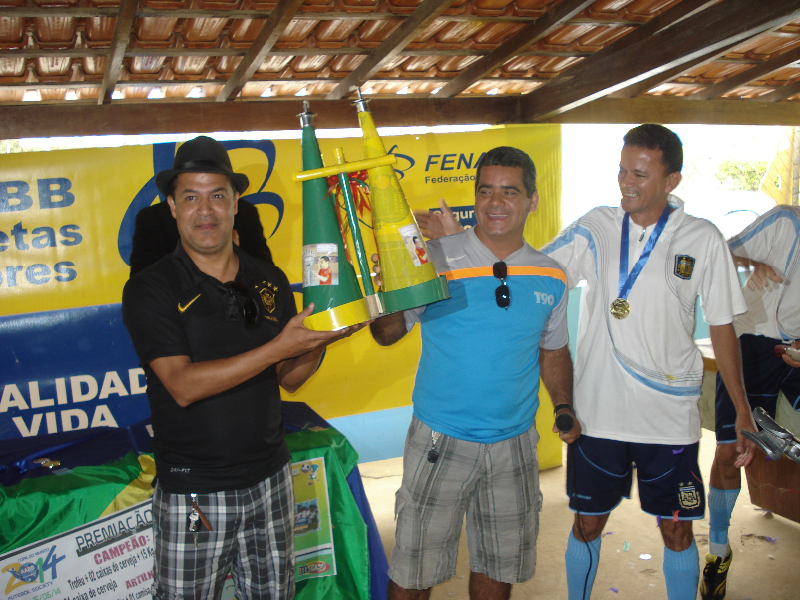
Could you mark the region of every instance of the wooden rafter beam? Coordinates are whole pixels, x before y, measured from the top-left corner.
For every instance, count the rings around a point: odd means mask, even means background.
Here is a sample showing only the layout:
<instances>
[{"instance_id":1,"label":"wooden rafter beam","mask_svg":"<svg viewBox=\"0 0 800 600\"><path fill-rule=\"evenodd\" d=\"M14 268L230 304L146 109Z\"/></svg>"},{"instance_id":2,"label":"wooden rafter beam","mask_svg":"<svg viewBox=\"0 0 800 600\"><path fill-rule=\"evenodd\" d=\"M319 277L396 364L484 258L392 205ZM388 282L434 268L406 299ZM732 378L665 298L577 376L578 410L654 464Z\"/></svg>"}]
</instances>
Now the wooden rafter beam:
<instances>
[{"instance_id":1,"label":"wooden rafter beam","mask_svg":"<svg viewBox=\"0 0 800 600\"><path fill-rule=\"evenodd\" d=\"M136 12L136 18L146 18L197 19L216 18L246 20L260 20L267 19L272 11L267 10L229 9L203 9L199 8L183 9L178 8L158 9L140 7ZM114 18L117 13L117 8L101 7L87 7L49 6L45 8L39 7L2 7L2 16L14 18L41 18L45 17L88 18ZM369 21L402 18L404 14L385 11L367 12L328 11L324 12L304 11L295 15L296 20L331 21ZM442 14L442 20L452 22L523 23L530 21L529 17L506 15ZM625 26L626 21L601 19L580 19L575 24L585 24L590 22L599 25L613 27Z\"/></svg>"},{"instance_id":2,"label":"wooden rafter beam","mask_svg":"<svg viewBox=\"0 0 800 600\"><path fill-rule=\"evenodd\" d=\"M796 0L773 0L766 4L755 4L750 0L727 0L711 6L682 20L681 26L664 29L619 51L603 57L587 67L583 62L549 84L533 91L523 99L523 119L527 121L540 120L570 110L646 79L688 63L701 56L709 54L800 17L800 6Z\"/></svg>"},{"instance_id":3,"label":"wooden rafter beam","mask_svg":"<svg viewBox=\"0 0 800 600\"><path fill-rule=\"evenodd\" d=\"M25 103L15 106L0 106L0 127L7 139L65 136L160 133L195 133L225 131L279 130L295 120L295 115L302 111L300 99L266 100L260 99L233 103L204 102L187 107L187 103L144 103L124 100L101 106L89 104L82 101L55 104ZM764 103L721 99L695 103L678 98L640 97L633 99L603 98L547 120L562 123L634 123L643 122L725 124L797 125L798 102L775 102L766 111ZM375 120L385 126L473 124L477 113L483 122L491 124L522 123L519 111L521 96L482 98L461 97L443 100L420 98L375 99L369 104ZM355 117L349 99L324 103L315 123L318 128L337 128L354 127Z\"/></svg>"},{"instance_id":4,"label":"wooden rafter beam","mask_svg":"<svg viewBox=\"0 0 800 600\"><path fill-rule=\"evenodd\" d=\"M610 97L625 98L631 98L636 97L662 84L666 83L697 66L709 62L717 60L723 57L742 43L741 41L737 41L707 54L700 56L689 62L639 82L622 90L609 94ZM697 94L704 95L706 89L686 97L693 99L700 99ZM687 85L694 85L695 88L700 87L710 88L710 85L702 84L690 84ZM775 29L784 25L781 24L769 31L771 35L775 33Z\"/></svg>"},{"instance_id":5,"label":"wooden rafter beam","mask_svg":"<svg viewBox=\"0 0 800 600\"><path fill-rule=\"evenodd\" d=\"M594 2L591 0L564 0L544 15L504 42L488 55L482 59L472 64L439 91L437 96L445 98L454 96L460 93L521 51L532 45L556 29L585 8Z\"/></svg>"},{"instance_id":6,"label":"wooden rafter beam","mask_svg":"<svg viewBox=\"0 0 800 600\"><path fill-rule=\"evenodd\" d=\"M753 101L762 102L777 102L784 100L800 93L800 82L795 81L795 82L784 85L767 94L752 99Z\"/></svg>"},{"instance_id":7,"label":"wooden rafter beam","mask_svg":"<svg viewBox=\"0 0 800 600\"><path fill-rule=\"evenodd\" d=\"M296 121L295 115L303 110L300 97L279 101L259 99L252 101L226 103L208 102L194 105L188 111L186 103L128 103L123 101L101 106L64 103L46 105L26 103L19 106L0 106L0 129L8 139L40 137L121 134L128 135L147 133L175 133L228 131L279 130ZM511 116L517 112L519 97L461 98L442 101L438 100L403 98L371 100L370 108L377 122L396 126L458 124L472 124L477 113L491 123L509 122ZM315 120L317 128L342 128L355 126L355 116L351 102L345 99L326 103Z\"/></svg>"},{"instance_id":8,"label":"wooden rafter beam","mask_svg":"<svg viewBox=\"0 0 800 600\"><path fill-rule=\"evenodd\" d=\"M3 7L2 12L4 17L13 18L32 18L55 17L88 18L113 18L117 16L119 12L119 7L32 7L18 6L20 7Z\"/></svg>"},{"instance_id":9,"label":"wooden rafter beam","mask_svg":"<svg viewBox=\"0 0 800 600\"><path fill-rule=\"evenodd\" d=\"M157 18L200 19L214 18L256 20L267 19L273 11L254 9L164 8L160 9L141 6L135 12L135 18ZM62 17L79 19L84 18L115 18L118 13L118 7L90 6L49 6L45 7L29 6L3 6L1 16L11 18L47 18ZM304 11L293 17L298 20L331 21L354 20L363 21L384 20L398 17L400 13L388 12L367 12L328 11L324 12ZM514 23L527 23L531 18L512 15L447 14L441 16L442 20L453 22ZM636 27L641 25L640 21L624 19L581 17L570 18L568 24L587 24L605 27ZM795 32L774 32L776 37L796 37Z\"/></svg>"},{"instance_id":10,"label":"wooden rafter beam","mask_svg":"<svg viewBox=\"0 0 800 600\"><path fill-rule=\"evenodd\" d=\"M117 81L115 88L152 88L220 86L224 80L212 79L173 80L160 79L147 81L135 80L125 80ZM85 80L83 81L53 81L32 83L23 81L0 84L0 90L7 89L76 89L99 88L101 81L97 80ZM341 82L341 78L311 75L289 79L277 77L261 77L251 80L251 83L273 86L304 84L324 84L337 85ZM436 83L445 84L450 81L450 77L440 76L433 77L420 76L416 77L391 78L373 77L367 81L371 84L425 84ZM549 80L538 77L520 77L500 77L492 81L498 84L543 84ZM163 97L156 100L144 100L155 102L163 102ZM0 102L1 106L7 102Z\"/></svg>"},{"instance_id":11,"label":"wooden rafter beam","mask_svg":"<svg viewBox=\"0 0 800 600\"><path fill-rule=\"evenodd\" d=\"M606 27L612 27L616 28L623 27L638 27L642 25L642 21L637 21L622 19L602 19L587 17L573 17L567 21L567 24L572 25L576 25L585 24Z\"/></svg>"},{"instance_id":12,"label":"wooden rafter beam","mask_svg":"<svg viewBox=\"0 0 800 600\"><path fill-rule=\"evenodd\" d=\"M121 0L119 6L105 71L98 99L98 104L107 104L111 102L113 91L119 76L126 49L128 45L135 17L138 0Z\"/></svg>"},{"instance_id":13,"label":"wooden rafter beam","mask_svg":"<svg viewBox=\"0 0 800 600\"><path fill-rule=\"evenodd\" d=\"M705 89L690 96L691 99L702 100L706 100L719 97L739 87L750 83L755 80L768 75L796 61L800 60L800 45L782 54L776 56L731 77L717 83Z\"/></svg>"},{"instance_id":14,"label":"wooden rafter beam","mask_svg":"<svg viewBox=\"0 0 800 600\"><path fill-rule=\"evenodd\" d=\"M578 64L581 69L591 69L595 65L613 54L645 39L683 19L713 4L717 0L684 0L675 6L645 23L623 37L610 44ZM631 98L661 83L656 76L648 80L647 87L639 86L627 88L618 92L616 97L622 97ZM549 82L558 86L558 81L560 77L572 78L568 69L566 74L563 73ZM678 75L681 71L672 70L673 76Z\"/></svg>"},{"instance_id":15,"label":"wooden rafter beam","mask_svg":"<svg viewBox=\"0 0 800 600\"><path fill-rule=\"evenodd\" d=\"M741 44L741 42L736 42L713 52L701 56L689 62L636 83L630 86L608 95L609 97L622 98L633 98L645 93L654 88L669 81L690 69L724 55L735 47Z\"/></svg>"},{"instance_id":16,"label":"wooden rafter beam","mask_svg":"<svg viewBox=\"0 0 800 600\"><path fill-rule=\"evenodd\" d=\"M224 102L234 98L239 94L244 86L251 78L285 30L302 4L304 0L280 0L277 4L254 41L216 98L217 102Z\"/></svg>"},{"instance_id":17,"label":"wooden rafter beam","mask_svg":"<svg viewBox=\"0 0 800 600\"><path fill-rule=\"evenodd\" d=\"M107 56L109 52L109 48L81 48L43 49L32 47L20 49L4 49L0 50L0 58L17 58L21 57L28 58L51 57L74 57L78 58L85 57L102 57Z\"/></svg>"},{"instance_id":18,"label":"wooden rafter beam","mask_svg":"<svg viewBox=\"0 0 800 600\"><path fill-rule=\"evenodd\" d=\"M623 37L610 44L579 63L581 69L590 69L599 62L618 52L638 43L688 17L714 4L718 0L683 0L683 1L638 27ZM550 83L557 82L559 77L570 77L569 69L566 75L562 74L555 78Z\"/></svg>"},{"instance_id":19,"label":"wooden rafter beam","mask_svg":"<svg viewBox=\"0 0 800 600\"><path fill-rule=\"evenodd\" d=\"M189 56L196 57L244 56L247 50L243 48L128 48L125 52L125 57L164 57L169 58ZM103 57L108 54L109 48L83 48L49 49L28 48L21 50L12 50L0 49L0 58L13 58L70 57L74 58L95 57ZM313 48L272 49L266 56L333 56L368 55L371 51L359 47L337 48ZM439 56L443 57L464 56L486 56L490 50L469 48L457 49L446 48L440 49L431 48L413 49L406 48L399 54L405 56ZM571 57L584 58L592 55L592 52L573 50L549 50L536 49L520 52L518 56Z\"/></svg>"},{"instance_id":20,"label":"wooden rafter beam","mask_svg":"<svg viewBox=\"0 0 800 600\"><path fill-rule=\"evenodd\" d=\"M605 97L579 107L574 110L551 117L547 122L570 123L637 123L654 122L668 124L684 123L688 124L769 125L796 126L799 102L779 102L768 105L768 111L763 103L749 101L718 99L701 102L689 102L684 98L660 96L642 96L632 99L618 99Z\"/></svg>"},{"instance_id":21,"label":"wooden rafter beam","mask_svg":"<svg viewBox=\"0 0 800 600\"><path fill-rule=\"evenodd\" d=\"M326 96L326 100L337 100L346 97L352 87L357 86L366 81L397 56L416 35L419 30L425 27L447 9L454 0L424 0L417 9L387 36L383 43L365 59L331 92Z\"/></svg>"}]
</instances>

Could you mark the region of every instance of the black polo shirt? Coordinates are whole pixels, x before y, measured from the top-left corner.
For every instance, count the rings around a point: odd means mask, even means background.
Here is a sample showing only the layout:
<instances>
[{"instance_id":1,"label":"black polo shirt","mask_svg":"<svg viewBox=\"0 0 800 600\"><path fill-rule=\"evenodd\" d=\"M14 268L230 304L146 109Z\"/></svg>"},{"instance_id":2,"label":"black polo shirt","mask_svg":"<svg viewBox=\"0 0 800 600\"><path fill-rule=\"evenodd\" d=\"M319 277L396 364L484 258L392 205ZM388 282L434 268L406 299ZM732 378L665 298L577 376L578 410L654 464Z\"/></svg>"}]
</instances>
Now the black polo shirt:
<instances>
[{"instance_id":1,"label":"black polo shirt","mask_svg":"<svg viewBox=\"0 0 800 600\"><path fill-rule=\"evenodd\" d=\"M280 393L274 364L247 381L227 391L183 407L178 405L149 366L150 361L161 357L185 355L198 362L231 357L260 346L275 338L297 311L288 279L280 269L263 263L234 248L239 259L239 269L235 281L246 286L235 291L199 270L179 243L175 252L134 276L125 285L122 304L123 319L147 377L149 402L154 433L153 444L159 483L165 491L172 493L203 493L248 487L276 473L290 458L281 421ZM255 327L245 319L247 301L258 309Z\"/></svg>"}]
</instances>

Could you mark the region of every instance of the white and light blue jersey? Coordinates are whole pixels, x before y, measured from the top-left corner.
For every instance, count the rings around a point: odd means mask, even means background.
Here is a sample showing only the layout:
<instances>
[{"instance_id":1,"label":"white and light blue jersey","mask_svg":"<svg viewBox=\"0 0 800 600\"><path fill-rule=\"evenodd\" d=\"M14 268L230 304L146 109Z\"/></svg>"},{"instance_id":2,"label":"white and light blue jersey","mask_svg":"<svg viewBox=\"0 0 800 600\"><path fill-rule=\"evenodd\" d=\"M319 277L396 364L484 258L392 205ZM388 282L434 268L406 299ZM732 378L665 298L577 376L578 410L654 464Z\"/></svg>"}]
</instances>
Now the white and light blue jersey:
<instances>
[{"instance_id":1,"label":"white and light blue jersey","mask_svg":"<svg viewBox=\"0 0 800 600\"><path fill-rule=\"evenodd\" d=\"M773 283L761 290L751 290L745 286L743 292L749 311L734 321L737 334L753 334L790 342L800 338L800 207L783 205L778 205L760 217L739 234L729 240L729 246L734 255L770 265L785 280L780 284Z\"/></svg>"},{"instance_id":2,"label":"white and light blue jersey","mask_svg":"<svg viewBox=\"0 0 800 600\"><path fill-rule=\"evenodd\" d=\"M579 219L544 248L543 252L560 263L566 272L570 288L585 280L581 296L581 309L575 363L574 404L585 435L635 443L688 444L700 440L699 396L703 373L702 357L694 343L695 303L699 295L706 321L711 325L726 325L745 309L736 271L722 234L712 223L685 214L680 198L668 196L673 209L663 231L628 296L630 314L622 320L611 316L610 305L619 295L619 269L623 210L619 207L597 207ZM636 264L654 227L643 228L630 221L629 236L629 265Z\"/></svg>"}]
</instances>

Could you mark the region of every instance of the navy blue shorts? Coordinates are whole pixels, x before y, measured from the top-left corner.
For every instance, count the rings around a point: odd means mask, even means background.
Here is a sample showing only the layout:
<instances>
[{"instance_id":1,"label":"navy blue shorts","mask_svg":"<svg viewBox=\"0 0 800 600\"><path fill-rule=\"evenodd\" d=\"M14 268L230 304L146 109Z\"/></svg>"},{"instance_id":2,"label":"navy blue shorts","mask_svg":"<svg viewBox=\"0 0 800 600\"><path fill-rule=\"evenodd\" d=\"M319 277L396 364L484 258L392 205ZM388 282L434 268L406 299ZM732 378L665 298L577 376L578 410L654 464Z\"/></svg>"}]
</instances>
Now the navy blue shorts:
<instances>
[{"instance_id":1,"label":"navy blue shorts","mask_svg":"<svg viewBox=\"0 0 800 600\"><path fill-rule=\"evenodd\" d=\"M570 499L570 508L574 511L589 515L602 515L610 512L625 498L630 498L633 468L637 469L637 478L641 507L647 513L667 519L690 520L703 519L705 503L704 487L697 460L699 443L680 446L623 442L591 437L584 435L569 446L567 466L567 492ZM574 489L577 481L577 495Z\"/></svg>"},{"instance_id":2,"label":"navy blue shorts","mask_svg":"<svg viewBox=\"0 0 800 600\"><path fill-rule=\"evenodd\" d=\"M776 345L782 344L781 340L747 334L743 334L739 339L741 350L745 388L751 409L762 406L774 419L778 395L781 391L795 410L800 410L800 369L793 368L786 364L783 359L774 355L773 350ZM715 402L715 430L718 443L733 443L736 439L735 423L736 415L734 406L718 373L717 375Z\"/></svg>"}]
</instances>

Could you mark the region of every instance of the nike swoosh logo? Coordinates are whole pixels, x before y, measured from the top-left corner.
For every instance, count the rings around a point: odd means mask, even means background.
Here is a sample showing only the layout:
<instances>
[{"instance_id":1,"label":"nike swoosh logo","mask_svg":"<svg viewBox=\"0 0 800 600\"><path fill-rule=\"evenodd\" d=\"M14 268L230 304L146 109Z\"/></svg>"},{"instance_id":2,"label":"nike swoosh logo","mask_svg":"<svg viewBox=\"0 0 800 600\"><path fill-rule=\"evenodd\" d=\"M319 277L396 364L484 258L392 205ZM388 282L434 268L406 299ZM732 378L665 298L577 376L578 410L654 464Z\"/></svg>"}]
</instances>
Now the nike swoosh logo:
<instances>
[{"instance_id":1,"label":"nike swoosh logo","mask_svg":"<svg viewBox=\"0 0 800 600\"><path fill-rule=\"evenodd\" d=\"M462 259L467 255L460 255L462 256L452 257L446 256L445 259L446 261L450 262Z\"/></svg>"},{"instance_id":2,"label":"nike swoosh logo","mask_svg":"<svg viewBox=\"0 0 800 600\"><path fill-rule=\"evenodd\" d=\"M182 306L179 302L178 307L178 309L180 313L184 313L191 305L193 303L202 295L198 293L198 295L186 304Z\"/></svg>"}]
</instances>

